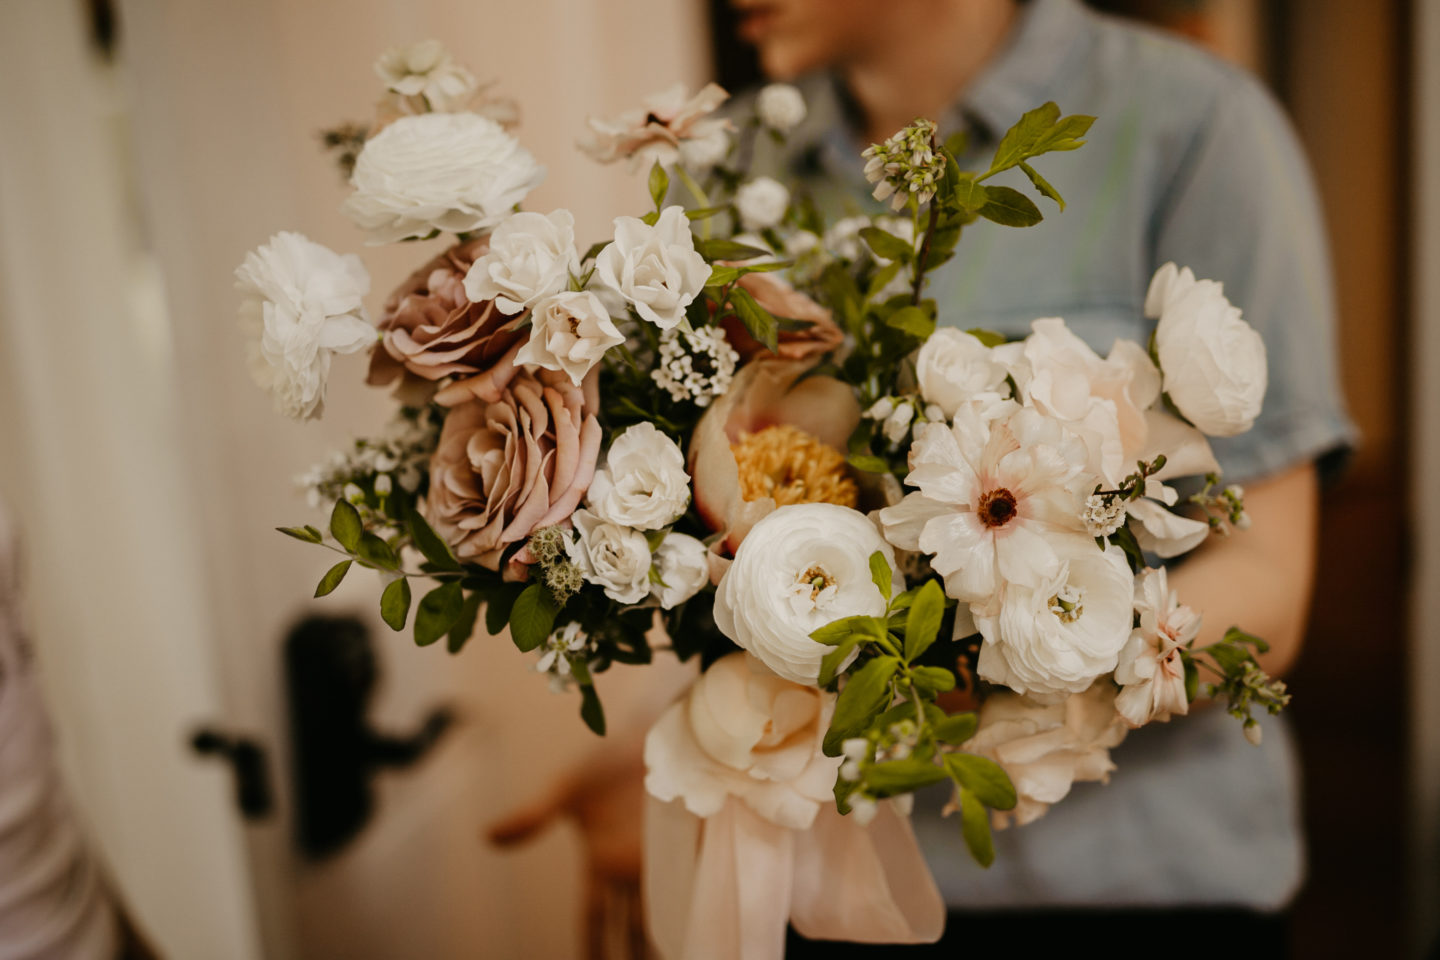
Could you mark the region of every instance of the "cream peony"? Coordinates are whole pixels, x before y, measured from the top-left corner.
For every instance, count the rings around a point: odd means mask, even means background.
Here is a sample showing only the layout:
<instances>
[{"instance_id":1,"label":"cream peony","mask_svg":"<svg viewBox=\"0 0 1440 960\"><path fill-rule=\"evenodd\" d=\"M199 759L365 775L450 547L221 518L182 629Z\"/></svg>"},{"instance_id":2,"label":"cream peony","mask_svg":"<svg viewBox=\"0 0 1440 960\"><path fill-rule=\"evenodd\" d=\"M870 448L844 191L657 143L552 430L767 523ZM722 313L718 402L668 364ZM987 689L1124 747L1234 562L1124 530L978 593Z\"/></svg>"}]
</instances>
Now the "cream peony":
<instances>
[{"instance_id":1,"label":"cream peony","mask_svg":"<svg viewBox=\"0 0 1440 960\"><path fill-rule=\"evenodd\" d=\"M1089 537L1076 536L1053 543L1062 564L1054 574L1035 585L1007 584L994 615L976 614L976 625L984 638L976 670L981 678L1042 700L1056 700L1087 689L1096 678L1115 669L1118 657L1129 637L1132 620L1133 577L1122 549L1113 545L1102 551Z\"/></svg>"},{"instance_id":2,"label":"cream peony","mask_svg":"<svg viewBox=\"0 0 1440 960\"><path fill-rule=\"evenodd\" d=\"M767 127L780 133L786 133L798 126L804 120L807 110L804 98L799 89L789 84L781 83L772 83L761 89L757 97L756 106L757 113L762 123Z\"/></svg>"},{"instance_id":3,"label":"cream peony","mask_svg":"<svg viewBox=\"0 0 1440 960\"><path fill-rule=\"evenodd\" d=\"M996 391L1004 382L1009 370L997 354L974 336L954 328L943 327L936 330L921 347L916 358L916 374L921 394L925 401L939 406L947 418L953 417L963 404L979 394Z\"/></svg>"},{"instance_id":4,"label":"cream peony","mask_svg":"<svg viewBox=\"0 0 1440 960\"><path fill-rule=\"evenodd\" d=\"M480 302L493 299L501 312L508 315L517 314L541 299L566 290L572 273L579 273L580 259L575 246L573 214L561 208L547 215L528 212L515 213L504 220L491 235L488 252L473 263L465 278L465 290L471 301Z\"/></svg>"},{"instance_id":5,"label":"cream peony","mask_svg":"<svg viewBox=\"0 0 1440 960\"><path fill-rule=\"evenodd\" d=\"M703 542L691 536L671 532L654 553L654 565L660 581L651 583L650 592L663 609L669 610L689 600L709 583L709 551Z\"/></svg>"},{"instance_id":6,"label":"cream peony","mask_svg":"<svg viewBox=\"0 0 1440 960\"><path fill-rule=\"evenodd\" d=\"M601 284L617 293L633 306L642 318L663 330L677 326L684 317L686 308L703 289L712 269L696 250L688 219L681 206L671 206L664 209L653 227L634 217L616 217L614 240L599 253L596 260L597 276Z\"/></svg>"},{"instance_id":7,"label":"cream peony","mask_svg":"<svg viewBox=\"0 0 1440 960\"><path fill-rule=\"evenodd\" d=\"M355 191L346 201L342 210L368 234L372 245L428 236L438 231L461 233L487 229L501 222L545 176L545 168L495 121L470 113L431 113L399 118L368 140L357 159L351 181Z\"/></svg>"},{"instance_id":8,"label":"cream peony","mask_svg":"<svg viewBox=\"0 0 1440 960\"><path fill-rule=\"evenodd\" d=\"M610 348L623 343L624 339L602 301L593 293L568 291L555 294L535 304L531 314L532 327L529 340L515 355L514 362L518 365L529 365L565 372L577 386Z\"/></svg>"},{"instance_id":9,"label":"cream peony","mask_svg":"<svg viewBox=\"0 0 1440 960\"><path fill-rule=\"evenodd\" d=\"M454 61L438 40L426 40L388 50L379 57L375 64L375 72L391 92L405 98L423 98L423 105L433 112L449 112L465 108L478 89L476 79L468 70Z\"/></svg>"},{"instance_id":10,"label":"cream peony","mask_svg":"<svg viewBox=\"0 0 1440 960\"><path fill-rule=\"evenodd\" d=\"M685 471L685 460L677 444L650 422L640 422L629 427L614 439L590 486L586 502L595 514L608 522L641 530L656 530L671 524L685 512L690 498L689 474Z\"/></svg>"},{"instance_id":11,"label":"cream peony","mask_svg":"<svg viewBox=\"0 0 1440 960\"><path fill-rule=\"evenodd\" d=\"M376 343L378 334L365 313L362 299L369 289L369 275L356 255L341 255L294 232L280 232L248 256L236 271L237 287L243 296L240 312L241 327L247 338L251 372L256 382L271 394L277 411L295 419L312 419L321 416L332 354L357 352Z\"/></svg>"},{"instance_id":12,"label":"cream peony","mask_svg":"<svg viewBox=\"0 0 1440 960\"><path fill-rule=\"evenodd\" d=\"M1041 706L1007 690L990 694L980 709L978 733L962 748L995 760L1008 773L1019 797L1014 811L992 813L997 827L1012 821L1022 826L1043 816L1049 806L1062 800L1076 782L1105 781L1115 768L1108 750L1122 743L1127 731L1115 712L1113 685L1102 679L1083 693L1070 696L1062 703Z\"/></svg>"},{"instance_id":13,"label":"cream peony","mask_svg":"<svg viewBox=\"0 0 1440 960\"><path fill-rule=\"evenodd\" d=\"M1135 583L1134 607L1140 621L1119 656L1114 679L1123 687L1116 699L1116 710L1131 727L1138 727L1153 720L1168 721L1173 714L1185 715L1189 710L1181 651L1196 638L1201 624L1201 616L1191 608L1179 604L1176 593L1168 588L1166 569L1147 569Z\"/></svg>"},{"instance_id":14,"label":"cream peony","mask_svg":"<svg viewBox=\"0 0 1440 960\"><path fill-rule=\"evenodd\" d=\"M720 631L788 681L815 684L822 660L830 648L811 639L810 633L829 622L853 615L883 615L887 605L870 576L869 557L878 550L895 569L893 550L863 513L833 504L807 503L779 507L755 524L737 550L734 561L717 588L714 617ZM895 591L903 590L903 577L895 572Z\"/></svg>"},{"instance_id":15,"label":"cream peony","mask_svg":"<svg viewBox=\"0 0 1440 960\"><path fill-rule=\"evenodd\" d=\"M588 510L576 510L571 519L579 540L565 542L568 556L579 568L585 581L602 587L606 595L623 604L639 604L649 593L649 575L652 559L644 533L605 521Z\"/></svg>"},{"instance_id":16,"label":"cream peony","mask_svg":"<svg viewBox=\"0 0 1440 960\"><path fill-rule=\"evenodd\" d=\"M1183 416L1203 432L1213 436L1232 436L1249 430L1260 412L1268 381L1266 349L1260 335L1242 318L1241 311L1229 303L1219 282L1196 279L1191 271L1167 262L1154 276L1145 300L1145 316L1159 319L1155 335L1155 348L1164 377L1165 394Z\"/></svg>"},{"instance_id":17,"label":"cream peony","mask_svg":"<svg viewBox=\"0 0 1440 960\"><path fill-rule=\"evenodd\" d=\"M729 136L734 127L728 119L710 116L730 95L715 83L708 84L693 96L687 96L685 84L678 84L645 98L640 108L627 111L613 121L594 118L587 121L593 134L579 145L582 151L603 164L628 158L632 170L649 167L656 162L669 166L682 159L688 164L698 160L716 163L729 151ZM694 155L686 156L687 148Z\"/></svg>"},{"instance_id":18,"label":"cream peony","mask_svg":"<svg viewBox=\"0 0 1440 960\"><path fill-rule=\"evenodd\" d=\"M769 177L758 177L743 184L737 189L734 200L742 225L748 230L760 230L777 226L782 222L790 203L790 192L784 185Z\"/></svg>"}]
</instances>

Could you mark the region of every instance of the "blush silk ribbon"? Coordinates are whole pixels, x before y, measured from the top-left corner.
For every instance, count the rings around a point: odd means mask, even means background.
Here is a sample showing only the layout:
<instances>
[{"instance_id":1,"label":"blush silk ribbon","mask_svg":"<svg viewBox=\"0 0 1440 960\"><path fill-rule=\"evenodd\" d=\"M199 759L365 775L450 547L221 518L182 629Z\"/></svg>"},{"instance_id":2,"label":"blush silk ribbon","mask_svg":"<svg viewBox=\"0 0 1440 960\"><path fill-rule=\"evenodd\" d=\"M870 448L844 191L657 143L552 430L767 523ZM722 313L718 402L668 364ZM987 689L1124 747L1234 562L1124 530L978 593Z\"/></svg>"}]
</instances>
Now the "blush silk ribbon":
<instances>
[{"instance_id":1,"label":"blush silk ribbon","mask_svg":"<svg viewBox=\"0 0 1440 960\"><path fill-rule=\"evenodd\" d=\"M809 831L792 830L769 822L732 796L716 815L703 819L688 812L680 801L666 803L646 797L644 900L651 936L663 960L781 960L784 955L787 922L806 938L876 943L934 943L944 930L945 906L917 844L908 818L883 801L868 827L824 804Z\"/></svg>"}]
</instances>

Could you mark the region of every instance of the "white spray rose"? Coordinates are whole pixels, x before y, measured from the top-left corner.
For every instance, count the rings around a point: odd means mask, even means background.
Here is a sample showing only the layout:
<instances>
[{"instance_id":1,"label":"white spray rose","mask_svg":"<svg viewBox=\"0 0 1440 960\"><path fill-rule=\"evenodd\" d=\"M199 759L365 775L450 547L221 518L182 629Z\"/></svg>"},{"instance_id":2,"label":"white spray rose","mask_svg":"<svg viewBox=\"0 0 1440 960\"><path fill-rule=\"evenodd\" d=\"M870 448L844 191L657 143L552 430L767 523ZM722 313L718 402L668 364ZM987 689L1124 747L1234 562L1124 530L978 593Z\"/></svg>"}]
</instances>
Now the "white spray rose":
<instances>
[{"instance_id":1,"label":"white spray rose","mask_svg":"<svg viewBox=\"0 0 1440 960\"><path fill-rule=\"evenodd\" d=\"M758 230L777 226L783 219L790 202L790 191L783 185L770 177L759 177L745 183L736 191L735 202L741 222L747 229Z\"/></svg>"},{"instance_id":2,"label":"white spray rose","mask_svg":"<svg viewBox=\"0 0 1440 960\"><path fill-rule=\"evenodd\" d=\"M984 638L976 671L984 679L1041 700L1055 700L1087 689L1096 678L1115 669L1120 650L1128 642L1133 615L1133 578L1122 549L1112 546L1102 551L1087 537L1076 537L1053 543L1062 563L1057 573L1034 586L1011 582L1007 585L995 616L976 614L976 624Z\"/></svg>"},{"instance_id":3,"label":"white spray rose","mask_svg":"<svg viewBox=\"0 0 1440 960\"><path fill-rule=\"evenodd\" d=\"M1165 393L1188 421L1210 436L1232 436L1249 430L1260 412L1268 382L1266 349L1260 335L1242 318L1241 311L1229 303L1219 282L1196 279L1191 271L1167 262L1156 274L1146 295L1145 312L1148 317L1159 317L1155 338Z\"/></svg>"},{"instance_id":4,"label":"white spray rose","mask_svg":"<svg viewBox=\"0 0 1440 960\"><path fill-rule=\"evenodd\" d=\"M565 372L578 387L592 367L600 361L608 349L624 342L624 337L615 325L606 307L593 292L560 292L535 304L531 312L532 328L530 338L515 355L514 362L518 365L531 365Z\"/></svg>"},{"instance_id":5,"label":"white spray rose","mask_svg":"<svg viewBox=\"0 0 1440 960\"><path fill-rule=\"evenodd\" d=\"M925 400L938 405L946 418L953 417L960 406L978 394L994 391L1003 383L1008 372L1006 366L998 360L993 351L973 335L953 328L943 327L936 330L922 346L916 359L917 377L921 393Z\"/></svg>"},{"instance_id":6,"label":"white spray rose","mask_svg":"<svg viewBox=\"0 0 1440 960\"><path fill-rule=\"evenodd\" d=\"M616 217L614 241L601 250L596 262L598 280L633 305L642 318L663 330L677 326L684 317L685 309L703 289L712 269L696 250L688 219L680 206L671 206L664 209L653 227L634 217Z\"/></svg>"},{"instance_id":7,"label":"white spray rose","mask_svg":"<svg viewBox=\"0 0 1440 960\"><path fill-rule=\"evenodd\" d=\"M757 112L761 121L766 127L785 134L803 122L807 111L804 98L799 89L791 85L782 83L773 83L762 88L757 99Z\"/></svg>"},{"instance_id":8,"label":"white spray rose","mask_svg":"<svg viewBox=\"0 0 1440 960\"><path fill-rule=\"evenodd\" d=\"M237 287L243 294L240 316L247 343L252 375L259 385L271 393L277 412L296 419L314 419L322 414L325 390L332 354L356 352L374 344L378 336L363 307L362 298L369 291L370 279L358 256L341 255L296 233L282 231L248 256L236 271Z\"/></svg>"},{"instance_id":9,"label":"white spray rose","mask_svg":"<svg viewBox=\"0 0 1440 960\"><path fill-rule=\"evenodd\" d=\"M530 212L514 213L497 227L491 237L488 252L471 265L464 282L467 298L476 303L493 299L499 311L507 315L517 314L541 299L566 289L571 273L579 273L580 259L575 247L573 214L561 208L547 215Z\"/></svg>"},{"instance_id":10,"label":"white spray rose","mask_svg":"<svg viewBox=\"0 0 1440 960\"><path fill-rule=\"evenodd\" d=\"M351 181L355 190L341 209L377 244L425 237L438 230L458 233L489 229L504 219L545 176L545 168L495 121L470 113L432 113L398 118L366 142L357 160Z\"/></svg>"},{"instance_id":11,"label":"white spray rose","mask_svg":"<svg viewBox=\"0 0 1440 960\"><path fill-rule=\"evenodd\" d=\"M684 513L690 498L689 476L685 469L684 457L675 442L648 421L631 426L615 438L606 454L604 464L597 469L587 494L587 503L598 516L609 522L641 530L659 529L673 522Z\"/></svg>"},{"instance_id":12,"label":"white spray rose","mask_svg":"<svg viewBox=\"0 0 1440 960\"><path fill-rule=\"evenodd\" d=\"M566 540L567 555L579 568L585 581L602 587L607 596L622 604L635 604L644 599L649 593L649 574L652 558L645 536L639 531L607 522L589 511L581 508L572 515L572 521L579 540Z\"/></svg>"},{"instance_id":13,"label":"white spray rose","mask_svg":"<svg viewBox=\"0 0 1440 960\"><path fill-rule=\"evenodd\" d=\"M724 635L753 654L782 677L797 683L816 684L822 660L830 648L810 638L811 632L835 620L854 615L883 615L888 605L871 578L868 558L878 550L895 570L893 550L868 519L860 512L833 504L817 503L781 506L754 525L740 545L733 562L717 589L714 614L717 626ZM903 590L903 578L896 572L895 590Z\"/></svg>"},{"instance_id":14,"label":"white spray rose","mask_svg":"<svg viewBox=\"0 0 1440 960\"><path fill-rule=\"evenodd\" d=\"M1198 635L1202 617L1191 608L1179 604L1176 593L1168 588L1166 569L1147 569L1135 583L1134 606L1140 620L1120 654L1114 678L1123 687L1116 700L1116 709L1129 725L1137 727L1154 720L1168 721L1173 714L1185 715L1188 711L1184 667L1180 652Z\"/></svg>"},{"instance_id":15,"label":"white spray rose","mask_svg":"<svg viewBox=\"0 0 1440 960\"><path fill-rule=\"evenodd\" d=\"M703 542L691 536L673 533L668 534L654 555L654 563L662 583L651 583L650 595L658 600L662 609L669 610L693 597L709 582L709 552Z\"/></svg>"},{"instance_id":16,"label":"white spray rose","mask_svg":"<svg viewBox=\"0 0 1440 960\"><path fill-rule=\"evenodd\" d=\"M449 112L463 108L477 91L477 80L468 70L455 62L437 40L425 40L401 47L392 48L381 55L375 63L375 72L385 84L387 89L403 97L423 97L430 110L437 112Z\"/></svg>"}]
</instances>

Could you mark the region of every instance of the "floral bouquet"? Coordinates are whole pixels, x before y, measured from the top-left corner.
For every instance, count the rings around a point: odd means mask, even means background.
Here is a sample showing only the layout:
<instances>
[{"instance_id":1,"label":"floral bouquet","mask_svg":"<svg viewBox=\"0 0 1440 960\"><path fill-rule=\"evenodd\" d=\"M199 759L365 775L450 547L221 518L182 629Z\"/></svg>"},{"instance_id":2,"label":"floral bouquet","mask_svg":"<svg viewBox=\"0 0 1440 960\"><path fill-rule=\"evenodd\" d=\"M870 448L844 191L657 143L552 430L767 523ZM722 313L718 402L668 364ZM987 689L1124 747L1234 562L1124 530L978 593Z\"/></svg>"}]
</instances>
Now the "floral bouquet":
<instances>
[{"instance_id":1,"label":"floral bouquet","mask_svg":"<svg viewBox=\"0 0 1440 960\"><path fill-rule=\"evenodd\" d=\"M725 91L669 89L614 121L592 120L585 152L648 173L649 208L615 219L613 235L581 250L570 212L518 210L545 171L509 131L517 115L431 42L386 53L376 68L388 88L375 122L328 132L353 189L343 208L374 244L452 237L388 297L374 323L362 303L370 283L359 259L281 232L237 270L255 374L285 415L319 417L333 354L368 352L368 383L394 390L396 420L304 478L315 503L334 501L326 531L309 524L281 531L341 554L314 592L331 593L356 563L381 574L380 614L391 627L458 653L478 628L509 637L561 691L578 689L583 722L604 734L599 678L616 664L645 665L660 653L697 661L703 672L647 736L647 895L652 934L664 956L779 957L787 922L809 937L904 943L938 938L945 912L907 821L914 790L948 783L959 830L982 865L993 859L991 827L1034 820L1078 782L1109 777L1109 752L1132 727L1185 714L1205 683L1258 742L1254 706L1276 713L1289 697L1256 663L1265 643L1234 628L1208 647L1196 645L1200 617L1168 588L1163 561L1249 524L1240 489L1223 485L1207 439L1249 429L1266 389L1264 345L1215 283L1168 264L1155 275L1143 307L1158 322L1148 345L1118 340L1102 358L1056 318L1038 319L1023 341L957 327L924 292L930 272L953 257L964 229L1033 226L1043 215L1032 198L992 178L1015 169L1057 207L1064 202L1031 161L1080 147L1092 120L1046 104L1020 117L982 172L960 169L964 144L921 119L864 152L866 174L894 214L827 222L806 194L746 169L756 136L782 138L806 113L797 89L773 84L746 110L720 114Z\"/></svg>"}]
</instances>

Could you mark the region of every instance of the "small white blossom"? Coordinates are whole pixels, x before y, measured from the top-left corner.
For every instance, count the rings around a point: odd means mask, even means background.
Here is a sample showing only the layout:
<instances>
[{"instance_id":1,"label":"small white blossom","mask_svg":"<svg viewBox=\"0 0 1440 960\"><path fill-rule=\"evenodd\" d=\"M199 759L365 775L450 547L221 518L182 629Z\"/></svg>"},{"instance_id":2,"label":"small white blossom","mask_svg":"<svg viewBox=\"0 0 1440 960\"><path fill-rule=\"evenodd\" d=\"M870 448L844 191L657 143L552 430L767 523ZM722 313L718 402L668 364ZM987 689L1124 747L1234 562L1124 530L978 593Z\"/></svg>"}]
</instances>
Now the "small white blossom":
<instances>
[{"instance_id":1,"label":"small white blossom","mask_svg":"<svg viewBox=\"0 0 1440 960\"><path fill-rule=\"evenodd\" d=\"M848 759L840 766L839 775L841 779L852 782L859 780L861 775L859 763L856 760Z\"/></svg>"},{"instance_id":2,"label":"small white blossom","mask_svg":"<svg viewBox=\"0 0 1440 960\"><path fill-rule=\"evenodd\" d=\"M851 796L848 800L853 815L861 826L868 825L876 816L878 808L875 800L866 796L857 794Z\"/></svg>"},{"instance_id":3,"label":"small white blossom","mask_svg":"<svg viewBox=\"0 0 1440 960\"><path fill-rule=\"evenodd\" d=\"M381 474L376 477L374 484L374 489L377 494L381 496L387 496L393 491L393 486L391 478L389 474Z\"/></svg>"},{"instance_id":4,"label":"small white blossom","mask_svg":"<svg viewBox=\"0 0 1440 960\"><path fill-rule=\"evenodd\" d=\"M345 485L343 489L343 493L344 499L353 504L361 503L365 498L364 492L359 486L352 482Z\"/></svg>"},{"instance_id":5,"label":"small white blossom","mask_svg":"<svg viewBox=\"0 0 1440 960\"><path fill-rule=\"evenodd\" d=\"M758 177L742 185L736 192L735 203L741 222L747 229L758 230L777 226L784 218L790 202L790 192L784 185L769 177Z\"/></svg>"},{"instance_id":6,"label":"small white blossom","mask_svg":"<svg viewBox=\"0 0 1440 960\"><path fill-rule=\"evenodd\" d=\"M1263 731L1259 723L1252 718L1248 718L1243 725L1243 731L1245 738L1252 746L1259 747L1262 742Z\"/></svg>"},{"instance_id":7,"label":"small white blossom","mask_svg":"<svg viewBox=\"0 0 1440 960\"><path fill-rule=\"evenodd\" d=\"M654 382L677 402L690 401L699 407L708 406L713 399L722 395L730 388L740 357L719 329L706 327L689 332L677 330L666 331L661 338L657 366L650 372Z\"/></svg>"},{"instance_id":8,"label":"small white blossom","mask_svg":"<svg viewBox=\"0 0 1440 960\"><path fill-rule=\"evenodd\" d=\"M476 78L464 67L454 62L450 55L437 40L425 40L401 47L392 48L381 55L375 64L375 71L389 91L407 98L423 98L424 105L433 112L450 112L464 108L477 90Z\"/></svg>"},{"instance_id":9,"label":"small white blossom","mask_svg":"<svg viewBox=\"0 0 1440 960\"><path fill-rule=\"evenodd\" d=\"M936 125L930 120L917 120L882 143L870 146L861 154L868 160L864 172L870 182L877 184L873 194L876 200L890 199L892 208L899 211L904 205L912 194L919 203L924 204L934 196L937 182L944 177L945 158L934 150L933 141L937 131Z\"/></svg>"},{"instance_id":10,"label":"small white blossom","mask_svg":"<svg viewBox=\"0 0 1440 960\"><path fill-rule=\"evenodd\" d=\"M893 398L887 397L881 397L869 408L865 411L864 417L879 421L887 420L893 412L895 408L895 404Z\"/></svg>"},{"instance_id":11,"label":"small white blossom","mask_svg":"<svg viewBox=\"0 0 1440 960\"><path fill-rule=\"evenodd\" d=\"M798 126L805 118L807 110L804 98L799 89L791 85L782 83L773 83L763 87L758 96L756 105L759 118L765 126L780 133L786 133Z\"/></svg>"},{"instance_id":12,"label":"small white blossom","mask_svg":"<svg viewBox=\"0 0 1440 960\"><path fill-rule=\"evenodd\" d=\"M573 680L573 660L580 659L588 661L593 650L589 636L584 632L578 622L572 622L552 632L539 649L540 655L534 667L537 672L551 674L551 690L562 693Z\"/></svg>"},{"instance_id":13,"label":"small white blossom","mask_svg":"<svg viewBox=\"0 0 1440 960\"><path fill-rule=\"evenodd\" d=\"M1094 537L1107 537L1114 533L1124 524L1127 514L1125 501L1122 497L1091 494L1086 500L1082 517L1088 534Z\"/></svg>"},{"instance_id":14,"label":"small white blossom","mask_svg":"<svg viewBox=\"0 0 1440 960\"><path fill-rule=\"evenodd\" d=\"M869 747L869 740L863 737L857 737L844 740L841 745L842 753L847 759L857 761L865 759L868 755Z\"/></svg>"},{"instance_id":15,"label":"small white blossom","mask_svg":"<svg viewBox=\"0 0 1440 960\"><path fill-rule=\"evenodd\" d=\"M916 411L914 405L908 402L898 405L885 421L883 427L884 434L891 443L897 445L902 442L909 432Z\"/></svg>"}]
</instances>

